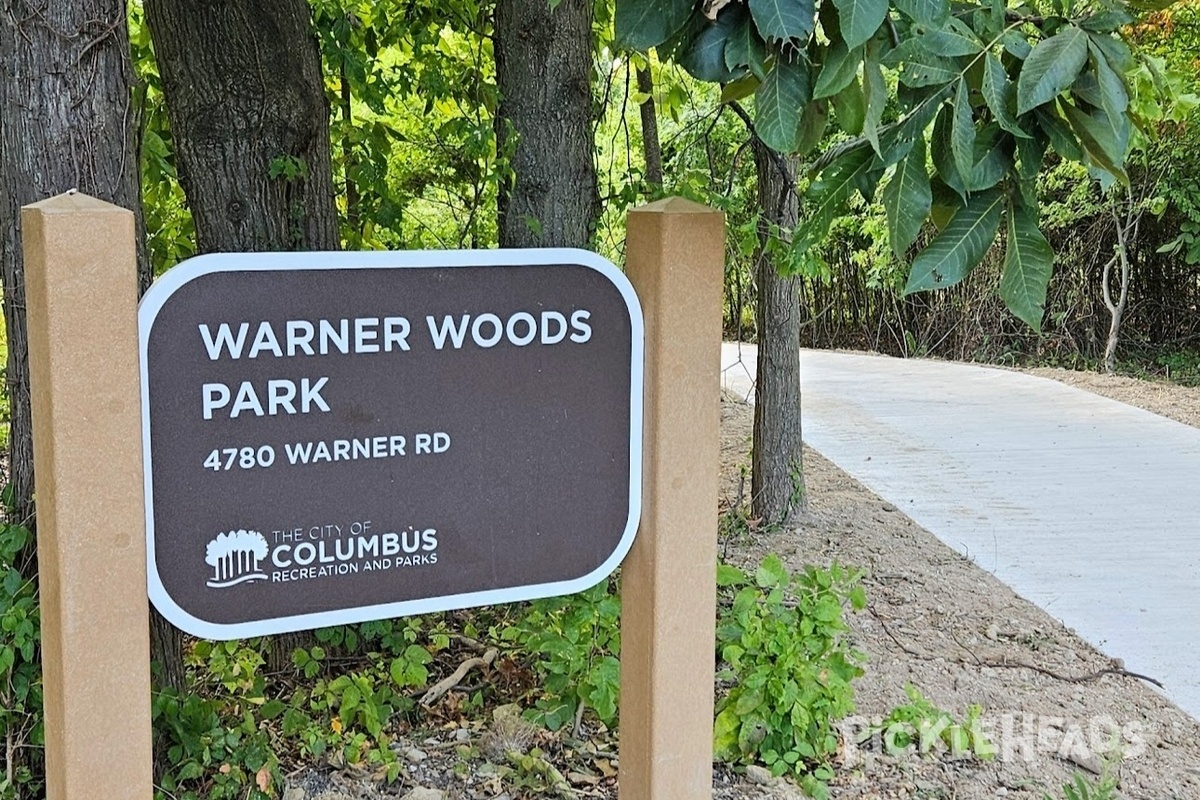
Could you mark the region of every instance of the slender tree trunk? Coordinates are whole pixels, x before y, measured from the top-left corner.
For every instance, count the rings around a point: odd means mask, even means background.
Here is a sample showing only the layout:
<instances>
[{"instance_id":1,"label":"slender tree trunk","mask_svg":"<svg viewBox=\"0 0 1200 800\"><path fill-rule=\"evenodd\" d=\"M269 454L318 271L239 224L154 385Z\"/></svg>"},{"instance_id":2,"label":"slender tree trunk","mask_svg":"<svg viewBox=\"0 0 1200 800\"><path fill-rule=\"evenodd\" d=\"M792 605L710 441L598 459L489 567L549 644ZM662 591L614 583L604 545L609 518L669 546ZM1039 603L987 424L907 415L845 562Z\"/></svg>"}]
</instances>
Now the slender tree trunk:
<instances>
[{"instance_id":1,"label":"slender tree trunk","mask_svg":"<svg viewBox=\"0 0 1200 800\"><path fill-rule=\"evenodd\" d=\"M146 0L145 7L161 75L180 179L195 221L198 252L233 251L337 250L338 229L333 187L328 101L325 94L319 47L312 31L310 7L304 0L278 0L268 3L239 0ZM275 637L266 658L273 671L292 670L291 657L294 648L309 645L313 637L307 633ZM161 633L166 637L172 630L168 625Z\"/></svg>"},{"instance_id":2,"label":"slender tree trunk","mask_svg":"<svg viewBox=\"0 0 1200 800\"><path fill-rule=\"evenodd\" d=\"M646 171L645 178L647 183L659 189L663 186L663 168L661 144L659 136L656 107L653 95L654 87L652 72L649 64L636 70L637 87L640 94L646 95L646 99L639 105Z\"/></svg>"},{"instance_id":3,"label":"slender tree trunk","mask_svg":"<svg viewBox=\"0 0 1200 800\"><path fill-rule=\"evenodd\" d=\"M145 7L160 69L180 178L195 221L198 251L329 250L338 248L337 220L333 190L328 101L325 94L319 49L311 28L311 12L305 0L277 0L267 3L244 0L146 0Z\"/></svg>"},{"instance_id":4,"label":"slender tree trunk","mask_svg":"<svg viewBox=\"0 0 1200 800\"><path fill-rule=\"evenodd\" d=\"M589 243L599 215L600 207L595 173L593 135L591 0L563 0L552 10L548 0L496 0L494 35L498 87L502 98L497 115L498 150L512 149L513 185L502 188L498 237L502 247L584 247ZM516 137L515 143L506 141L509 134Z\"/></svg>"},{"instance_id":5,"label":"slender tree trunk","mask_svg":"<svg viewBox=\"0 0 1200 800\"><path fill-rule=\"evenodd\" d=\"M800 330L800 278L780 276L766 249L771 223L788 230L795 226L798 216L798 203L793 166L786 158L770 150L755 136L752 143L758 182L758 200L763 216L759 234L760 244L756 259L758 351L752 462L752 492L755 515L770 523L784 523L804 502L801 435L799 342Z\"/></svg>"},{"instance_id":6,"label":"slender tree trunk","mask_svg":"<svg viewBox=\"0 0 1200 800\"><path fill-rule=\"evenodd\" d=\"M34 525L32 437L25 310L25 292L19 211L22 206L74 188L136 212L138 231L142 230L131 86L132 75L124 0L78 0L50 3L21 0L0 0L0 279L3 283L3 308L8 339L7 385L11 416L9 464L15 522ZM140 246L142 281L148 283L143 250Z\"/></svg>"}]
</instances>

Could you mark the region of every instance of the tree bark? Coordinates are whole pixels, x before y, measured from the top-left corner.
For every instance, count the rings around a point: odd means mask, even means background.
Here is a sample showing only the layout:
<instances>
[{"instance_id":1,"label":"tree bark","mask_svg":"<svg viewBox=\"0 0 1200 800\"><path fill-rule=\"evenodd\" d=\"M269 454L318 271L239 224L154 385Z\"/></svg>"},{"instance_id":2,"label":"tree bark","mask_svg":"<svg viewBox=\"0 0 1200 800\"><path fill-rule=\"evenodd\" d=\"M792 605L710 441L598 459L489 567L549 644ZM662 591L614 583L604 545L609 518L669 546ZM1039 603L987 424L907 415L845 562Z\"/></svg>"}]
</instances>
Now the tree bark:
<instances>
[{"instance_id":1,"label":"tree bark","mask_svg":"<svg viewBox=\"0 0 1200 800\"><path fill-rule=\"evenodd\" d=\"M339 247L332 175L328 101L325 95L319 49L311 28L311 12L305 0L277 0L271 3L227 0L146 0L145 8L161 74L180 178L195 221L198 251L331 250Z\"/></svg>"},{"instance_id":2,"label":"tree bark","mask_svg":"<svg viewBox=\"0 0 1200 800\"><path fill-rule=\"evenodd\" d=\"M752 489L754 514L770 524L783 524L805 503L802 464L800 366L799 362L800 320L799 277L781 277L766 248L772 224L788 230L796 225L799 210L793 165L754 137L752 143L757 175L757 197L762 214L759 233L760 246L756 258L756 279L758 286L756 320L758 347L752 458Z\"/></svg>"},{"instance_id":3,"label":"tree bark","mask_svg":"<svg viewBox=\"0 0 1200 800\"><path fill-rule=\"evenodd\" d=\"M195 222L198 252L338 250L338 222L334 200L328 101L325 94L319 47L312 30L310 7L302 0L278 0L268 3L239 0L146 0L145 10L159 65L180 178ZM312 643L311 632L273 638L266 658L272 671L290 671L292 650ZM166 680L181 663L171 656L179 648L180 634L172 626L156 626Z\"/></svg>"},{"instance_id":4,"label":"tree bark","mask_svg":"<svg viewBox=\"0 0 1200 800\"><path fill-rule=\"evenodd\" d=\"M3 309L8 338L7 385L11 415L9 461L14 523L34 525L32 437L25 310L25 290L19 213L21 206L73 189L135 211L139 232L142 226L131 90L132 74L124 0L76 0L70 4L0 0L0 279L3 283ZM148 283L143 247L139 236L141 282Z\"/></svg>"},{"instance_id":5,"label":"tree bark","mask_svg":"<svg viewBox=\"0 0 1200 800\"><path fill-rule=\"evenodd\" d=\"M648 97L639 105L645 164L645 180L652 187L660 190L663 185L663 170L662 153L657 120L656 106L653 95L654 85L650 65L638 68L636 74L638 92Z\"/></svg>"},{"instance_id":6,"label":"tree bark","mask_svg":"<svg viewBox=\"0 0 1200 800\"><path fill-rule=\"evenodd\" d=\"M563 0L552 10L547 0L496 0L494 44L498 87L502 98L497 114L498 151L511 150L513 184L502 188L499 210L500 247L587 247L601 212L594 164L592 74L592 5L590 0Z\"/></svg>"}]
</instances>

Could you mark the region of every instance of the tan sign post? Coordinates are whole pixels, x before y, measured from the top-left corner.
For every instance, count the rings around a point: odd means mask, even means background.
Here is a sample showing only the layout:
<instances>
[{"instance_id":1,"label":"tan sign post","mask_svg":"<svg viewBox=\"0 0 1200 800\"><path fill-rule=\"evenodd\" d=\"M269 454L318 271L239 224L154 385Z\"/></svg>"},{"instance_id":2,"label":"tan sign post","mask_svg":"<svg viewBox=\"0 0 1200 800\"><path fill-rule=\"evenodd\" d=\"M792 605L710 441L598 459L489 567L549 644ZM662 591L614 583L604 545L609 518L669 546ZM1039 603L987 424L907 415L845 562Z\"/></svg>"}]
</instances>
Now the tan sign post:
<instances>
[{"instance_id":1,"label":"tan sign post","mask_svg":"<svg viewBox=\"0 0 1200 800\"><path fill-rule=\"evenodd\" d=\"M153 796L150 714L149 633L142 484L141 416L138 395L136 243L132 212L82 195L68 193L25 208L22 212L38 521L38 539L44 683L47 792L48 800L147 800Z\"/></svg>"},{"instance_id":2,"label":"tan sign post","mask_svg":"<svg viewBox=\"0 0 1200 800\"><path fill-rule=\"evenodd\" d=\"M697 800L711 798L717 531L719 385L725 217L719 212L679 198L668 198L629 213L626 269L643 305L646 335L645 455L642 526L623 567L619 786L621 800Z\"/></svg>"}]
</instances>

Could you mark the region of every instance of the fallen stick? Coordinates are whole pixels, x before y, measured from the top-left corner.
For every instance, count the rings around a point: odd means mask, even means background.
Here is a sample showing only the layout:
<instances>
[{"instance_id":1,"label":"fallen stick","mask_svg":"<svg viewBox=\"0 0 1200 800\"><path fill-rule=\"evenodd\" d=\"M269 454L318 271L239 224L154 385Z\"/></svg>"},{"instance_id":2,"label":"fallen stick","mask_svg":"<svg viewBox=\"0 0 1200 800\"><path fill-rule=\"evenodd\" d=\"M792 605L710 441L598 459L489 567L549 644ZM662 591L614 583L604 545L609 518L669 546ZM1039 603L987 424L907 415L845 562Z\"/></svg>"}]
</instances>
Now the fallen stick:
<instances>
[{"instance_id":1,"label":"fallen stick","mask_svg":"<svg viewBox=\"0 0 1200 800\"><path fill-rule=\"evenodd\" d=\"M489 666L495 661L499 653L498 649L493 648L486 651L482 656L465 659L452 674L430 688L422 697L420 701L422 706L429 707L452 689L459 685L464 678L474 669Z\"/></svg>"}]
</instances>

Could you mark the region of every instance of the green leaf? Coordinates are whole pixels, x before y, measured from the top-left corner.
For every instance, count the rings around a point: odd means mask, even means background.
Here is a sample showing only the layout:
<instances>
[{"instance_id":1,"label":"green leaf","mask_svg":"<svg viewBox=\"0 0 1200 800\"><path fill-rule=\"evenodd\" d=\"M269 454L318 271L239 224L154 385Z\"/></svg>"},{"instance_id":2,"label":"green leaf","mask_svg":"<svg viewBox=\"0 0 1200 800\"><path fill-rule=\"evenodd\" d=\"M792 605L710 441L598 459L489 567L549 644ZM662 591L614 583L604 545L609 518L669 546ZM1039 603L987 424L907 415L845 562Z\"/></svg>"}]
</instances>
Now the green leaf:
<instances>
[{"instance_id":1,"label":"green leaf","mask_svg":"<svg viewBox=\"0 0 1200 800\"><path fill-rule=\"evenodd\" d=\"M981 191L996 186L1011 169L1013 164L1010 148L1011 139L1003 134L997 124L991 123L977 135L974 150L974 166L967 183L968 191L973 192Z\"/></svg>"},{"instance_id":2,"label":"green leaf","mask_svg":"<svg viewBox=\"0 0 1200 800\"><path fill-rule=\"evenodd\" d=\"M983 79L981 85L981 93L993 116L1002 128L1017 137L1028 138L1029 134L1024 131L1009 108L1013 98L1014 87L999 59L990 53L985 58Z\"/></svg>"},{"instance_id":3,"label":"green leaf","mask_svg":"<svg viewBox=\"0 0 1200 800\"><path fill-rule=\"evenodd\" d=\"M959 78L960 72L957 64L952 60L921 50L914 49L904 56L899 80L905 85L914 88L943 85Z\"/></svg>"},{"instance_id":4,"label":"green leaf","mask_svg":"<svg viewBox=\"0 0 1200 800\"><path fill-rule=\"evenodd\" d=\"M873 59L868 59L864 64L863 71L865 110L863 129L863 134L871 143L876 153L880 153L879 128L888 98L887 86L879 63Z\"/></svg>"},{"instance_id":5,"label":"green leaf","mask_svg":"<svg viewBox=\"0 0 1200 800\"><path fill-rule=\"evenodd\" d=\"M726 44L725 53L726 66L732 71L747 67L760 81L766 78L767 51L765 43L760 36L754 23L749 15L743 13Z\"/></svg>"},{"instance_id":6,"label":"green leaf","mask_svg":"<svg viewBox=\"0 0 1200 800\"><path fill-rule=\"evenodd\" d=\"M834 40L825 49L825 55L813 89L813 99L831 97L839 93L855 79L864 54L860 48L848 49L842 40Z\"/></svg>"},{"instance_id":7,"label":"green leaf","mask_svg":"<svg viewBox=\"0 0 1200 800\"><path fill-rule=\"evenodd\" d=\"M884 189L882 199L887 217L889 239L894 253L902 260L908 249L916 239L931 210L932 195L926 163L926 147L923 139L917 141L911 151L897 166L892 178Z\"/></svg>"},{"instance_id":8,"label":"green leaf","mask_svg":"<svg viewBox=\"0 0 1200 800\"><path fill-rule=\"evenodd\" d=\"M842 37L847 47L854 48L871 39L882 24L887 13L888 0L832 0L839 11Z\"/></svg>"},{"instance_id":9,"label":"green leaf","mask_svg":"<svg viewBox=\"0 0 1200 800\"><path fill-rule=\"evenodd\" d=\"M1089 43L1089 60L1093 68L1100 97L1100 103L1096 104L1102 107L1109 116L1115 118L1125 114L1129 106L1129 95L1124 81L1111 66L1101 50L1095 44Z\"/></svg>"},{"instance_id":10,"label":"green leaf","mask_svg":"<svg viewBox=\"0 0 1200 800\"><path fill-rule=\"evenodd\" d=\"M828 104L823 101L814 101L806 105L800 121L800 133L796 151L799 156L809 153L822 141L827 126L828 114Z\"/></svg>"},{"instance_id":11,"label":"green leaf","mask_svg":"<svg viewBox=\"0 0 1200 800\"><path fill-rule=\"evenodd\" d=\"M942 107L937 117L930 142L931 148L931 159L937 174L945 184L964 198L968 191L967 178L958 169L953 144L953 131L955 115L953 105Z\"/></svg>"},{"instance_id":12,"label":"green leaf","mask_svg":"<svg viewBox=\"0 0 1200 800\"><path fill-rule=\"evenodd\" d=\"M953 286L965 278L982 259L995 239L999 229L1005 197L998 189L972 194L964 207L958 210L947 226L914 260L904 294Z\"/></svg>"},{"instance_id":13,"label":"green leaf","mask_svg":"<svg viewBox=\"0 0 1200 800\"><path fill-rule=\"evenodd\" d=\"M663 43L686 24L692 13L694 5L693 0L616 0L614 27L616 40L620 46L635 50L645 50Z\"/></svg>"},{"instance_id":14,"label":"green leaf","mask_svg":"<svg viewBox=\"0 0 1200 800\"><path fill-rule=\"evenodd\" d=\"M976 133L969 97L970 91L964 77L959 82L953 107L953 121L951 131L951 148L956 169L960 176L969 177L974 171L974 153Z\"/></svg>"},{"instance_id":15,"label":"green leaf","mask_svg":"<svg viewBox=\"0 0 1200 800\"><path fill-rule=\"evenodd\" d=\"M720 103L724 104L737 101L753 95L762 82L753 74L748 74L737 80L726 84L721 88Z\"/></svg>"},{"instance_id":16,"label":"green leaf","mask_svg":"<svg viewBox=\"0 0 1200 800\"><path fill-rule=\"evenodd\" d=\"M814 30L815 22L815 7L814 0L749 0L749 7L758 30L765 40L807 40Z\"/></svg>"},{"instance_id":17,"label":"green leaf","mask_svg":"<svg viewBox=\"0 0 1200 800\"><path fill-rule=\"evenodd\" d=\"M1051 101L1068 89L1075 81L1085 64L1088 51L1088 36L1086 32L1072 25L1051 37L1040 41L1025 60L1017 82L1017 114L1022 114Z\"/></svg>"},{"instance_id":18,"label":"green leaf","mask_svg":"<svg viewBox=\"0 0 1200 800\"><path fill-rule=\"evenodd\" d=\"M756 93L755 131L763 142L777 151L790 153L796 149L800 136L799 124L802 111L809 100L809 76L806 62L798 57L792 62L780 58Z\"/></svg>"},{"instance_id":19,"label":"green leaf","mask_svg":"<svg viewBox=\"0 0 1200 800\"><path fill-rule=\"evenodd\" d=\"M999 288L1000 295L1012 313L1040 333L1048 285L1051 275L1055 255L1050 245L1038 228L1035 216L1023 206L1009 209L1008 218L1008 239L1003 272Z\"/></svg>"},{"instance_id":20,"label":"green leaf","mask_svg":"<svg viewBox=\"0 0 1200 800\"><path fill-rule=\"evenodd\" d=\"M1080 21L1079 25L1086 30L1103 34L1111 33L1124 26L1130 24L1134 21L1134 17L1122 9L1118 8L1113 8L1092 15Z\"/></svg>"},{"instance_id":21,"label":"green leaf","mask_svg":"<svg viewBox=\"0 0 1200 800\"><path fill-rule=\"evenodd\" d=\"M869 149L860 148L847 151L828 165L810 185L805 194L805 218L795 231L794 240L796 248L805 249L818 245L824 240L834 219L842 213L849 199L857 188L861 176L869 172L875 156Z\"/></svg>"},{"instance_id":22,"label":"green leaf","mask_svg":"<svg viewBox=\"0 0 1200 800\"><path fill-rule=\"evenodd\" d=\"M862 133L865 116L865 101L862 89L856 76L846 87L833 98L833 105L838 123L843 130L852 135L857 135Z\"/></svg>"},{"instance_id":23,"label":"green leaf","mask_svg":"<svg viewBox=\"0 0 1200 800\"><path fill-rule=\"evenodd\" d=\"M1037 108L1034 113L1041 129L1049 139L1049 143L1059 155L1065 159L1082 163L1085 157L1078 140L1066 123L1058 114L1056 110L1049 108Z\"/></svg>"},{"instance_id":24,"label":"green leaf","mask_svg":"<svg viewBox=\"0 0 1200 800\"><path fill-rule=\"evenodd\" d=\"M706 26L686 49L679 59L680 65L697 80L709 82L728 82L737 76L726 64L726 46L739 21L746 15L741 5L732 5L725 8L716 21Z\"/></svg>"},{"instance_id":25,"label":"green leaf","mask_svg":"<svg viewBox=\"0 0 1200 800\"><path fill-rule=\"evenodd\" d=\"M1131 127L1127 116L1123 114L1114 120L1104 113L1103 109L1098 109L1089 114L1068 103L1063 103L1062 107L1073 130L1092 164L1123 182L1129 182L1124 168L1131 132Z\"/></svg>"},{"instance_id":26,"label":"green leaf","mask_svg":"<svg viewBox=\"0 0 1200 800\"><path fill-rule=\"evenodd\" d=\"M717 570L717 585L721 587L726 587L739 585L745 582L746 578L745 574L740 569L724 563L718 565Z\"/></svg>"},{"instance_id":27,"label":"green leaf","mask_svg":"<svg viewBox=\"0 0 1200 800\"><path fill-rule=\"evenodd\" d=\"M948 0L895 0L895 6L903 14L915 22L928 26L940 26L950 15L950 6Z\"/></svg>"},{"instance_id":28,"label":"green leaf","mask_svg":"<svg viewBox=\"0 0 1200 800\"><path fill-rule=\"evenodd\" d=\"M764 588L786 587L789 581L789 575L778 554L769 554L762 562L756 571L755 578L757 584Z\"/></svg>"},{"instance_id":29,"label":"green leaf","mask_svg":"<svg viewBox=\"0 0 1200 800\"><path fill-rule=\"evenodd\" d=\"M976 39L964 23L961 28L955 26L954 30L946 30L932 31L917 38L921 47L928 52L938 56L949 57L973 56L982 51L983 45Z\"/></svg>"}]
</instances>

